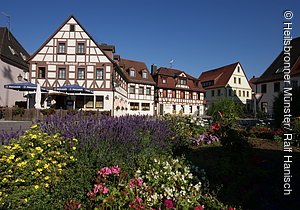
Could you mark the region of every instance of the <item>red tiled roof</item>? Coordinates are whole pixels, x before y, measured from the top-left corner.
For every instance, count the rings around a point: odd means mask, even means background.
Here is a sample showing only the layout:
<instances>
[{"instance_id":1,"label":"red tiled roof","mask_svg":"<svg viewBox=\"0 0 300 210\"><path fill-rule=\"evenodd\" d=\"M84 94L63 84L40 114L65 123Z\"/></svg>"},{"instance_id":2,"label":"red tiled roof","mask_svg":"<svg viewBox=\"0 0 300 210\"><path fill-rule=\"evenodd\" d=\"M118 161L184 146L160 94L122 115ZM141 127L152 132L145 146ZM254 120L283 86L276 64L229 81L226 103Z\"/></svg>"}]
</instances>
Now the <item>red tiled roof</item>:
<instances>
[{"instance_id":1,"label":"red tiled roof","mask_svg":"<svg viewBox=\"0 0 300 210\"><path fill-rule=\"evenodd\" d=\"M154 75L155 76L153 76L158 88L173 89L191 90L196 91L204 92L205 91L202 87L198 79L187 74L183 71L180 70L163 67L160 67ZM177 83L176 78L187 78L187 85L189 88L176 87ZM167 79L167 83L166 84L162 83L162 78L160 77L164 77ZM183 73L186 76L179 76ZM198 84L198 86L195 85L195 82L199 83Z\"/></svg>"},{"instance_id":2,"label":"red tiled roof","mask_svg":"<svg viewBox=\"0 0 300 210\"><path fill-rule=\"evenodd\" d=\"M215 69L203 72L202 73L199 77L200 82L214 81L214 85L203 88L205 89L209 89L219 87L225 87L228 82L236 67L239 63L240 62L236 62L236 63L231 64Z\"/></svg>"},{"instance_id":3,"label":"red tiled roof","mask_svg":"<svg viewBox=\"0 0 300 210\"><path fill-rule=\"evenodd\" d=\"M123 69L123 71L127 78L129 82L146 84L155 85L155 83L147 67L144 62L143 62L132 60L125 59L121 58L119 62L119 66ZM135 76L136 77L130 77L130 69L132 68L136 71ZM145 71L147 72L147 78L142 78L142 72Z\"/></svg>"}]
</instances>

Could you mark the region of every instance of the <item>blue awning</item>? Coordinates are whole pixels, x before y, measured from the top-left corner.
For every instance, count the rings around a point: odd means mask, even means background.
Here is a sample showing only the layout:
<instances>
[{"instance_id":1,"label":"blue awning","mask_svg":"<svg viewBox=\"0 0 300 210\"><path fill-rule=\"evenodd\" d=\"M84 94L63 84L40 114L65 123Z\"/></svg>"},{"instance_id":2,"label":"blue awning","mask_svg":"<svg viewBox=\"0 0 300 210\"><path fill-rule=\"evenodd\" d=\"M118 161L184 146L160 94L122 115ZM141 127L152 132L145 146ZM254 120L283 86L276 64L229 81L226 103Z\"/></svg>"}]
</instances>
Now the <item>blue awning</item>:
<instances>
[{"instance_id":1,"label":"blue awning","mask_svg":"<svg viewBox=\"0 0 300 210\"><path fill-rule=\"evenodd\" d=\"M11 89L21 91L36 91L37 87L37 85L30 82L26 82L24 83L17 83L4 85L4 88L9 89ZM42 87L41 86L41 91L44 92L48 92L48 90Z\"/></svg>"},{"instance_id":2,"label":"blue awning","mask_svg":"<svg viewBox=\"0 0 300 210\"><path fill-rule=\"evenodd\" d=\"M91 94L94 92L91 90L76 84L73 85L68 85L57 87L54 88L55 91L57 91L69 93L86 93Z\"/></svg>"}]
</instances>

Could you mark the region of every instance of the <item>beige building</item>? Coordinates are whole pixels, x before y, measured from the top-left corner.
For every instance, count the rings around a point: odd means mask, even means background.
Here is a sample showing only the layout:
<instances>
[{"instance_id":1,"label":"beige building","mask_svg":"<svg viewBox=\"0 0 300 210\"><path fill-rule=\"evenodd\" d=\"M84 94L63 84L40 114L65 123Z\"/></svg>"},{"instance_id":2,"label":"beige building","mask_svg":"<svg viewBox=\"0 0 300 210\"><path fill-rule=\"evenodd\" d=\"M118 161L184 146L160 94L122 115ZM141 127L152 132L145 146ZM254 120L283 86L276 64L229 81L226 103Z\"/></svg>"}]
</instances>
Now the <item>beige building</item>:
<instances>
[{"instance_id":1,"label":"beige building","mask_svg":"<svg viewBox=\"0 0 300 210\"><path fill-rule=\"evenodd\" d=\"M250 86L244 70L239 62L232 64L215 69L203 72L202 73L199 78L202 86L206 91L205 95L205 99L208 105L212 104L218 100L225 97L245 104L249 103L249 107L250 106L252 95L252 90Z\"/></svg>"},{"instance_id":2,"label":"beige building","mask_svg":"<svg viewBox=\"0 0 300 210\"><path fill-rule=\"evenodd\" d=\"M19 92L14 90L6 89L5 90L4 85L16 83L26 82L26 79L28 79L28 64L26 61L29 56L27 52L17 40L9 30L5 27L0 27L0 88L0 107L4 107L8 106L9 107L13 106L17 103L18 105L26 107L26 100L25 96L26 92Z\"/></svg>"}]
</instances>

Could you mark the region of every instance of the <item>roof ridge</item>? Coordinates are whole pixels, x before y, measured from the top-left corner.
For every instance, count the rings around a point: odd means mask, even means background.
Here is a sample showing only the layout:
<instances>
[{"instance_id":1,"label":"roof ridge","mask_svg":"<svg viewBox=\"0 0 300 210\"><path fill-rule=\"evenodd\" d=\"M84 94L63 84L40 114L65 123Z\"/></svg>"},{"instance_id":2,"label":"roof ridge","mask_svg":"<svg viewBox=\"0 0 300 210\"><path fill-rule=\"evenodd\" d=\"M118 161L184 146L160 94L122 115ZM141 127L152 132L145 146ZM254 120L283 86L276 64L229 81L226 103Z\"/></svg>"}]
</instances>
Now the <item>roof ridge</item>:
<instances>
[{"instance_id":1,"label":"roof ridge","mask_svg":"<svg viewBox=\"0 0 300 210\"><path fill-rule=\"evenodd\" d=\"M203 73L210 72L219 70L223 68L230 67L228 66L233 66L239 64L240 64L239 60L238 62L233 63L223 66L213 69L212 69L205 71L201 72Z\"/></svg>"}]
</instances>

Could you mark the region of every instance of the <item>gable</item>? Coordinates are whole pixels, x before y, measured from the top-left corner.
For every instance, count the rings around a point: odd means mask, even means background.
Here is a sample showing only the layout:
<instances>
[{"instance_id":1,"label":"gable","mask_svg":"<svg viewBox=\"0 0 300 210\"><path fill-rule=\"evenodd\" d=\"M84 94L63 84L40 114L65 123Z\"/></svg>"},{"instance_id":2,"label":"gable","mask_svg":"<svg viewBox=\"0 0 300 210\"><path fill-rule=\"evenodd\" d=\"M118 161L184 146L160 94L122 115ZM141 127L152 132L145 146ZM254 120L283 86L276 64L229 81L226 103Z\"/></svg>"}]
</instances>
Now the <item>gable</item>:
<instances>
[{"instance_id":1,"label":"gable","mask_svg":"<svg viewBox=\"0 0 300 210\"><path fill-rule=\"evenodd\" d=\"M29 60L39 62L43 61L48 62L102 62L112 63L99 47L93 39L80 24L72 15L66 22L62 24L54 34L48 38L44 44L33 54ZM80 55L79 55L77 51L79 42L83 44L85 48L85 53ZM65 53L59 53L59 45L64 44L66 49ZM89 55L89 58L84 57Z\"/></svg>"}]
</instances>

